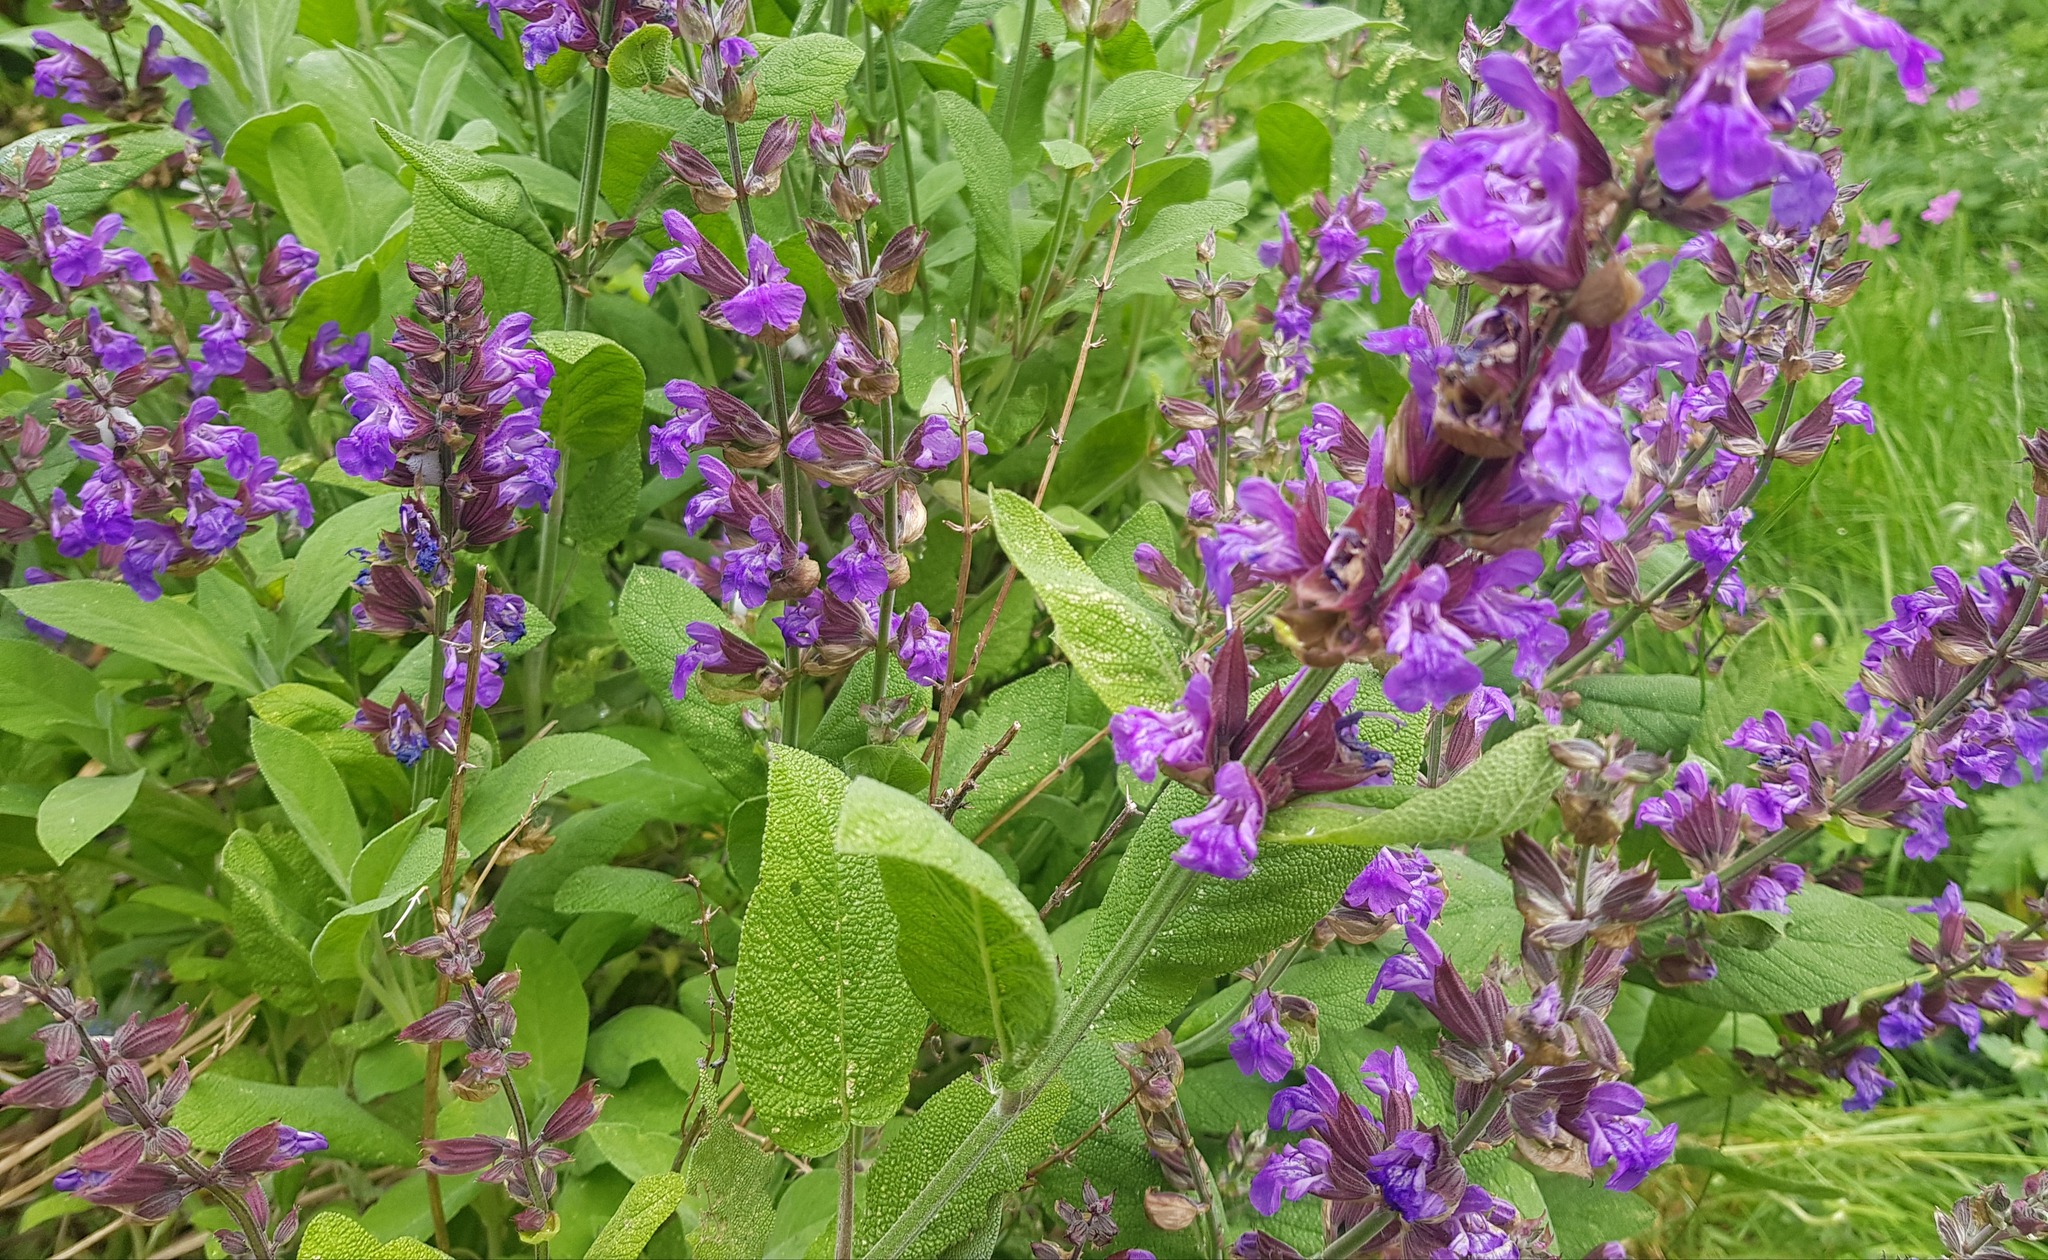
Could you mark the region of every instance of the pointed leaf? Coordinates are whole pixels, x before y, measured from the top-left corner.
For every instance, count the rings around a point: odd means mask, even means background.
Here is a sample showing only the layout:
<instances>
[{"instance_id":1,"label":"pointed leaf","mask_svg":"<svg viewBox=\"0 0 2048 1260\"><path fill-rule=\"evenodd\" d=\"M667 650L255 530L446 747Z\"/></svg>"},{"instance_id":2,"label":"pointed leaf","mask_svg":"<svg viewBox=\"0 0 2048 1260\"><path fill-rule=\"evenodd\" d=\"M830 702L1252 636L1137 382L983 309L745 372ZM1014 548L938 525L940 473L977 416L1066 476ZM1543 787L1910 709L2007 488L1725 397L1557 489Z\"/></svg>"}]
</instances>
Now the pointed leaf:
<instances>
[{"instance_id":1,"label":"pointed leaf","mask_svg":"<svg viewBox=\"0 0 2048 1260\"><path fill-rule=\"evenodd\" d=\"M340 888L349 886L349 874L361 845L361 830L341 777L313 740L291 729L251 718L251 747L265 781L306 845Z\"/></svg>"},{"instance_id":2,"label":"pointed leaf","mask_svg":"<svg viewBox=\"0 0 2048 1260\"><path fill-rule=\"evenodd\" d=\"M719 1118L692 1153L687 1168L693 1190L702 1193L704 1201L697 1226L688 1237L692 1260L749 1260L763 1254L763 1245L774 1222L775 1210L772 1188L781 1175L778 1159L737 1132L729 1122Z\"/></svg>"},{"instance_id":3,"label":"pointed leaf","mask_svg":"<svg viewBox=\"0 0 2048 1260\"><path fill-rule=\"evenodd\" d=\"M1530 824L1548 808L1551 795L1563 783L1564 769L1549 754L1549 744L1565 733L1553 727L1536 727L1518 732L1487 752L1474 764L1443 787L1422 791L1386 811L1338 803L1310 803L1279 811L1269 818L1263 838L1292 845L1348 845L1376 849L1387 845L1438 847L1473 841L1492 840Z\"/></svg>"},{"instance_id":4,"label":"pointed leaf","mask_svg":"<svg viewBox=\"0 0 2048 1260\"><path fill-rule=\"evenodd\" d=\"M37 839L45 852L60 865L122 817L130 807L145 776L140 770L125 775L72 778L56 786L43 798L36 812Z\"/></svg>"},{"instance_id":5,"label":"pointed leaf","mask_svg":"<svg viewBox=\"0 0 2048 1260\"><path fill-rule=\"evenodd\" d=\"M634 1184L623 1201L585 1252L586 1260L636 1260L656 1231L672 1217L688 1190L688 1181L684 1174L670 1173L644 1178Z\"/></svg>"},{"instance_id":6,"label":"pointed leaf","mask_svg":"<svg viewBox=\"0 0 2048 1260\"><path fill-rule=\"evenodd\" d=\"M247 651L228 642L198 608L169 596L145 602L121 582L79 580L5 590L4 596L27 616L40 620L88 641L131 654L168 669L251 693L262 690Z\"/></svg>"},{"instance_id":7,"label":"pointed leaf","mask_svg":"<svg viewBox=\"0 0 2048 1260\"><path fill-rule=\"evenodd\" d=\"M966 179L966 197L975 232L977 255L997 291L1014 295L1023 283L1010 201L1010 155L988 119L976 105L954 93L942 90L933 94L941 122L959 157Z\"/></svg>"}]
</instances>

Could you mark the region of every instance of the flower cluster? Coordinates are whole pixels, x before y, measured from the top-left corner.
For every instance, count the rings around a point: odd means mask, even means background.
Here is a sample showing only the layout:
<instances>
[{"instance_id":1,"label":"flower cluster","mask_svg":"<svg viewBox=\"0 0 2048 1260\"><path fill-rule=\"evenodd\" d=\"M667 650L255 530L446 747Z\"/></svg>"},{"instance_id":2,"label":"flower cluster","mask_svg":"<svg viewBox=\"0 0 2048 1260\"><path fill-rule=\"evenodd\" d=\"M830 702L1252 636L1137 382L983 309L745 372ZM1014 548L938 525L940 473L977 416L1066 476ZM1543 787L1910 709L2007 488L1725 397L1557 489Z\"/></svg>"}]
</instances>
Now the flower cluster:
<instances>
[{"instance_id":1,"label":"flower cluster","mask_svg":"<svg viewBox=\"0 0 2048 1260\"><path fill-rule=\"evenodd\" d=\"M1958 1198L1951 1210L1935 1212L1935 1226L1943 1244L1945 1260L1998 1260L2016 1253L2004 1245L2014 1240L2038 1240L2048 1235L2048 1172L2037 1172L2024 1179L2017 1199L2005 1185L1995 1183L1975 1193Z\"/></svg>"},{"instance_id":2,"label":"flower cluster","mask_svg":"<svg viewBox=\"0 0 2048 1260\"><path fill-rule=\"evenodd\" d=\"M33 90L39 96L84 107L113 121L140 121L158 115L168 101L167 83L173 81L189 91L205 86L211 80L207 68L196 61L164 52L165 31L151 24L136 64L133 86L93 54L45 29L36 29L31 38L34 46L48 54L35 63L32 78ZM196 123L190 98L177 105L172 125L197 141L211 141L211 135ZM110 37L125 26L126 12L103 6L93 16ZM65 123L79 123L85 120L67 113Z\"/></svg>"},{"instance_id":3,"label":"flower cluster","mask_svg":"<svg viewBox=\"0 0 2048 1260\"><path fill-rule=\"evenodd\" d=\"M44 1069L0 1094L0 1106L60 1110L82 1102L96 1083L102 1087L104 1115L119 1130L79 1152L53 1182L55 1189L98 1205L125 1208L142 1221L168 1219L194 1193L205 1192L224 1204L238 1225L214 1234L227 1255L271 1260L287 1250L299 1227L295 1206L272 1226L272 1203L258 1180L328 1148L323 1135L275 1122L258 1125L227 1143L211 1165L196 1157L191 1137L172 1124L173 1113L191 1085L192 1072L185 1059L154 1087L149 1083L149 1061L166 1056L182 1043L192 1020L184 1006L147 1020L135 1013L111 1033L98 1032L100 1007L95 999L81 998L59 980L59 961L45 945L36 943L27 977L0 977L0 1021L14 1019L33 1004L52 1018L33 1034L44 1047Z\"/></svg>"},{"instance_id":4,"label":"flower cluster","mask_svg":"<svg viewBox=\"0 0 2048 1260\"><path fill-rule=\"evenodd\" d=\"M601 65L613 47L634 30L650 24L677 31L677 5L659 0L475 0L478 5L487 9L492 30L501 37L505 35L504 18L509 15L523 22L518 34L526 67L531 71L562 51L585 54ZM701 7L692 0L684 0L681 7L691 9ZM603 29L603 14L611 14L610 29Z\"/></svg>"}]
</instances>

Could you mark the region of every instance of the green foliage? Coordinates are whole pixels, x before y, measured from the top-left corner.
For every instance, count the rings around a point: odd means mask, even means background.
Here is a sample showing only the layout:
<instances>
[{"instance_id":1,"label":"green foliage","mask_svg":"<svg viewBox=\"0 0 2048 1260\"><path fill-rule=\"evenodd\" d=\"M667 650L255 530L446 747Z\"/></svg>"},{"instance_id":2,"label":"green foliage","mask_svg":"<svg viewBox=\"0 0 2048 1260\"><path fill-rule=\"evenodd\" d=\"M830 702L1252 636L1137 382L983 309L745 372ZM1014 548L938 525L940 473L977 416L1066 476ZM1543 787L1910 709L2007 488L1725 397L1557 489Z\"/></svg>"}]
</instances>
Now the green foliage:
<instances>
[{"instance_id":1,"label":"green foliage","mask_svg":"<svg viewBox=\"0 0 2048 1260\"><path fill-rule=\"evenodd\" d=\"M459 253L483 283L493 312L527 311L533 315L536 326L546 328L560 324L561 288L554 260L554 241L517 180L504 170L450 143L414 138L378 122L378 134L415 172L410 258L421 263L450 262Z\"/></svg>"},{"instance_id":2,"label":"green foliage","mask_svg":"<svg viewBox=\"0 0 2048 1260\"><path fill-rule=\"evenodd\" d=\"M1276 814L1267 827L1267 836L1293 845L1400 846L1441 846L1494 839L1532 823L1548 807L1550 796L1563 781L1564 769L1549 755L1549 744L1563 733L1554 728L1536 727L1515 733L1441 788L1418 793L1386 810L1336 803L1308 804Z\"/></svg>"},{"instance_id":3,"label":"green foliage","mask_svg":"<svg viewBox=\"0 0 2048 1260\"><path fill-rule=\"evenodd\" d=\"M918 798L870 779L856 779L847 791L838 822L836 848L841 853L874 859L896 924L897 952L910 988L943 1025L965 1034L993 1037L1005 1058L1027 1054L1051 1027L1058 1000L1058 970L1052 947L1035 911L992 857L973 845Z\"/></svg>"},{"instance_id":4,"label":"green foliage","mask_svg":"<svg viewBox=\"0 0 2048 1260\"><path fill-rule=\"evenodd\" d=\"M951 92L941 91L934 98L949 139L960 153L975 233L977 258L987 270L990 279L999 291L1015 292L1022 282L1009 198L1008 161L1004 146L986 117L975 105Z\"/></svg>"},{"instance_id":5,"label":"green foliage","mask_svg":"<svg viewBox=\"0 0 2048 1260\"><path fill-rule=\"evenodd\" d=\"M118 822L134 801L145 775L141 770L124 775L73 778L51 789L38 805L35 816L37 840L52 860L61 865L98 835Z\"/></svg>"},{"instance_id":6,"label":"green foliage","mask_svg":"<svg viewBox=\"0 0 2048 1260\"><path fill-rule=\"evenodd\" d=\"M638 435L646 378L638 360L611 339L584 332L550 332L537 335L534 342L547 352L556 369L551 392L542 414L543 422L567 457L588 458L605 455L631 442Z\"/></svg>"},{"instance_id":7,"label":"green foliage","mask_svg":"<svg viewBox=\"0 0 2048 1260\"><path fill-rule=\"evenodd\" d=\"M760 1254L775 1216L772 1188L780 1173L777 1159L740 1134L731 1124L721 1120L714 1123L691 1155L687 1175L704 1199L697 1226L689 1235L692 1256L710 1260L743 1260Z\"/></svg>"},{"instance_id":8,"label":"green foliage","mask_svg":"<svg viewBox=\"0 0 2048 1260\"><path fill-rule=\"evenodd\" d=\"M584 1253L587 1260L637 1260L657 1229L670 1218L688 1190L688 1178L681 1174L662 1174L637 1181L618 1208Z\"/></svg>"},{"instance_id":9,"label":"green foliage","mask_svg":"<svg viewBox=\"0 0 2048 1260\"><path fill-rule=\"evenodd\" d=\"M6 590L5 595L24 615L53 625L73 635L143 659L170 670L251 693L263 689L248 649L226 638L212 621L191 604L168 598L145 602L124 584L98 581L76 581Z\"/></svg>"},{"instance_id":10,"label":"green foliage","mask_svg":"<svg viewBox=\"0 0 2048 1260\"><path fill-rule=\"evenodd\" d=\"M385 1242L356 1221L337 1211L330 1210L319 1214L309 1221L299 1242L299 1255L306 1260L446 1260L444 1252L411 1238L401 1237Z\"/></svg>"},{"instance_id":11,"label":"green foliage","mask_svg":"<svg viewBox=\"0 0 2048 1260\"><path fill-rule=\"evenodd\" d=\"M1789 901L1784 937L1763 951L1724 947L1716 950L1717 975L1703 984L1687 988L1685 1000L1720 1010L1772 1013L1807 1010L1851 998L1882 985L1900 983L1922 972L1908 957L1909 919L1905 912L1844 894L1827 886L1810 883Z\"/></svg>"},{"instance_id":12,"label":"green foliage","mask_svg":"<svg viewBox=\"0 0 2048 1260\"><path fill-rule=\"evenodd\" d=\"M847 781L826 763L795 749L778 748L771 759L760 881L743 921L733 1015L733 1065L765 1127L783 1147L820 1155L840 1145L849 1124L879 1124L895 1112L907 1094L907 1075L922 1036L924 1015L897 965L896 931L874 858L837 853L833 847Z\"/></svg>"}]
</instances>

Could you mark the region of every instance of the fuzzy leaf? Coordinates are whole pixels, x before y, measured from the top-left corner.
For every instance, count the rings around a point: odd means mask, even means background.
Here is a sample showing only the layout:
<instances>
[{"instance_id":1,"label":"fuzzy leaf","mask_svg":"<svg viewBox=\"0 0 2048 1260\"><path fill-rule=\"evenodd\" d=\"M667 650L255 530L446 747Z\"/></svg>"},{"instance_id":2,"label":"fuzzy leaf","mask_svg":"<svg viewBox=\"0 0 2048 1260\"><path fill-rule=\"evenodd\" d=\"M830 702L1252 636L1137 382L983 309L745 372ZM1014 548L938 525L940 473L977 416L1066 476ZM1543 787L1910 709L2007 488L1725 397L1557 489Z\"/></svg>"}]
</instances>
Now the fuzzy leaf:
<instances>
[{"instance_id":1,"label":"fuzzy leaf","mask_svg":"<svg viewBox=\"0 0 2048 1260\"><path fill-rule=\"evenodd\" d=\"M584 1254L587 1260L637 1260L656 1231L672 1217L688 1190L688 1179L684 1174L668 1173L645 1178L636 1182Z\"/></svg>"},{"instance_id":2,"label":"fuzzy leaf","mask_svg":"<svg viewBox=\"0 0 2048 1260\"><path fill-rule=\"evenodd\" d=\"M941 122L958 155L966 180L966 197L975 232L977 254L992 284L999 292L1015 294L1023 283L1010 201L1010 156L993 126L977 106L954 93L944 90L933 93Z\"/></svg>"},{"instance_id":3,"label":"fuzzy leaf","mask_svg":"<svg viewBox=\"0 0 2048 1260\"><path fill-rule=\"evenodd\" d=\"M1563 734L1557 728L1537 727L1518 732L1482 755L1478 761L1443 787L1419 792L1391 809L1381 810L1336 803L1310 803L1276 812L1269 820L1263 838L1293 845L1352 845L1375 849L1389 845L1435 847L1493 839L1531 824L1548 806L1551 795L1563 782L1564 770L1549 754L1549 743Z\"/></svg>"},{"instance_id":4,"label":"fuzzy leaf","mask_svg":"<svg viewBox=\"0 0 2048 1260\"><path fill-rule=\"evenodd\" d=\"M348 874L361 847L361 830L340 775L311 739L290 729L252 718L250 745L263 778L305 844L339 887L348 887Z\"/></svg>"},{"instance_id":5,"label":"fuzzy leaf","mask_svg":"<svg viewBox=\"0 0 2048 1260\"><path fill-rule=\"evenodd\" d=\"M986 767L952 821L960 833L972 838L1058 765L1068 750L1066 727L1072 670L1056 664L1037 671L992 693L971 726L961 726L948 736L942 782L956 787L987 746L1000 739L1014 722L1019 727L1006 752Z\"/></svg>"},{"instance_id":6,"label":"fuzzy leaf","mask_svg":"<svg viewBox=\"0 0 2048 1260\"><path fill-rule=\"evenodd\" d=\"M612 1016L590 1033L586 1048L586 1066L608 1089L624 1088L638 1064L656 1061L678 1088L687 1092L698 1078L697 1058L703 1049L703 1033L681 1013L663 1006L632 1006Z\"/></svg>"},{"instance_id":7,"label":"fuzzy leaf","mask_svg":"<svg viewBox=\"0 0 2048 1260\"><path fill-rule=\"evenodd\" d=\"M416 172L410 254L414 261L432 264L463 255L472 273L484 280L486 302L495 313L530 311L538 328L559 325L562 300L554 240L534 210L518 180L506 170L454 144L410 137L378 122L377 132Z\"/></svg>"},{"instance_id":8,"label":"fuzzy leaf","mask_svg":"<svg viewBox=\"0 0 2048 1260\"><path fill-rule=\"evenodd\" d=\"M646 760L645 754L618 740L589 731L549 736L522 748L502 766L485 775L469 797L463 818L462 841L467 853L479 853L509 832L527 810L537 795L543 801L584 781L604 776Z\"/></svg>"},{"instance_id":9,"label":"fuzzy leaf","mask_svg":"<svg viewBox=\"0 0 2048 1260\"><path fill-rule=\"evenodd\" d=\"M1321 118L1291 100L1278 100L1259 108L1255 120L1260 162L1276 201L1285 207L1314 191L1326 190L1330 179L1332 143L1331 133Z\"/></svg>"},{"instance_id":10,"label":"fuzzy leaf","mask_svg":"<svg viewBox=\"0 0 2048 1260\"><path fill-rule=\"evenodd\" d=\"M419 1157L414 1135L405 1134L363 1108L339 1088L291 1086L241 1079L216 1071L197 1076L177 1112L177 1123L201 1150L217 1151L248 1129L276 1120L322 1133L330 1143L325 1158L349 1161L368 1167L411 1167Z\"/></svg>"},{"instance_id":11,"label":"fuzzy leaf","mask_svg":"<svg viewBox=\"0 0 2048 1260\"><path fill-rule=\"evenodd\" d=\"M849 787L838 823L837 851L876 859L885 894L896 917L898 956L913 992L945 1026L969 1035L994 1037L1004 1060L1028 1052L1050 1029L1058 1007L1058 967L1051 944L1035 910L990 855L976 847L921 800L874 780L858 779Z\"/></svg>"},{"instance_id":12,"label":"fuzzy leaf","mask_svg":"<svg viewBox=\"0 0 2048 1260\"><path fill-rule=\"evenodd\" d=\"M117 823L131 806L146 774L140 770L124 775L103 775L68 779L50 790L36 810L36 834L41 847L60 866L101 832Z\"/></svg>"},{"instance_id":13,"label":"fuzzy leaf","mask_svg":"<svg viewBox=\"0 0 2048 1260\"><path fill-rule=\"evenodd\" d=\"M558 944L540 931L529 930L515 943L507 959L506 967L520 971L521 981L512 1001L519 1020L512 1047L534 1055L530 1068L522 1074L521 1087L538 1121L580 1084L589 1028L589 1003L583 989L581 974Z\"/></svg>"},{"instance_id":14,"label":"fuzzy leaf","mask_svg":"<svg viewBox=\"0 0 2048 1260\"><path fill-rule=\"evenodd\" d=\"M251 693L262 690L247 650L226 640L207 617L191 604L169 597L145 602L124 584L106 581L80 580L8 589L3 594L25 615L47 623L82 639L137 656L167 669Z\"/></svg>"},{"instance_id":15,"label":"fuzzy leaf","mask_svg":"<svg viewBox=\"0 0 2048 1260\"><path fill-rule=\"evenodd\" d=\"M832 766L798 750L775 746L769 766L769 802L760 878L742 925L733 1022L733 1065L769 1134L785 1147L802 1154L820 1155L840 1145L849 1124L880 1125L902 1105L925 1024L924 1013L897 966L896 930L873 859L835 853L833 841L848 785Z\"/></svg>"},{"instance_id":16,"label":"fuzzy leaf","mask_svg":"<svg viewBox=\"0 0 2048 1260\"><path fill-rule=\"evenodd\" d=\"M1713 952L1718 975L1703 984L1687 986L1681 994L1686 1002L1719 1010L1772 1014L1808 1010L1854 997L1868 990L1908 980L1924 971L1907 956L1911 933L1909 915L1900 909L1879 905L1809 881L1806 887L1787 901L1790 915L1783 938L1766 951L1746 950L1720 945Z\"/></svg>"},{"instance_id":17,"label":"fuzzy leaf","mask_svg":"<svg viewBox=\"0 0 2048 1260\"><path fill-rule=\"evenodd\" d=\"M300 1241L298 1254L302 1260L447 1260L446 1254L424 1242L408 1237L399 1237L385 1243L358 1222L338 1211L328 1210L314 1217L307 1225Z\"/></svg>"},{"instance_id":18,"label":"fuzzy leaf","mask_svg":"<svg viewBox=\"0 0 2048 1260\"><path fill-rule=\"evenodd\" d=\"M1082 139L1089 148L1097 150L1119 143L1133 133L1145 134L1164 123L1191 95L1198 85L1195 79L1155 70L1141 70L1121 76L1103 88L1092 104L1089 116L1089 133Z\"/></svg>"},{"instance_id":19,"label":"fuzzy leaf","mask_svg":"<svg viewBox=\"0 0 2048 1260\"><path fill-rule=\"evenodd\" d=\"M661 23L650 23L631 32L613 48L606 60L606 70L616 87L629 90L653 87L666 79L671 60L672 36Z\"/></svg>"},{"instance_id":20,"label":"fuzzy leaf","mask_svg":"<svg viewBox=\"0 0 2048 1260\"><path fill-rule=\"evenodd\" d=\"M565 914L620 913L651 921L670 933L687 937L695 932L695 897L674 880L657 871L606 866L589 866L575 872L561 886L554 899L554 910Z\"/></svg>"},{"instance_id":21,"label":"fuzzy leaf","mask_svg":"<svg viewBox=\"0 0 2048 1260\"><path fill-rule=\"evenodd\" d=\"M188 140L170 127L99 123L65 126L36 131L0 149L0 169L18 172L29 153L38 145L54 150L89 136L106 136L116 150L114 156L102 162L89 162L83 154L63 159L52 184L33 195L34 212L40 217L44 205L56 205L64 222L83 231L92 226L87 220L101 210L113 196L186 147ZM18 232L28 228L20 202L9 202L0 207L0 224Z\"/></svg>"},{"instance_id":22,"label":"fuzzy leaf","mask_svg":"<svg viewBox=\"0 0 2048 1260\"><path fill-rule=\"evenodd\" d=\"M1055 643L1112 713L1137 704L1163 709L1178 699L1184 687L1179 665L1180 644L1161 625L1112 588L1084 564L1045 515L1020 496L998 489L991 497L995 528L1004 550L1053 617Z\"/></svg>"},{"instance_id":23,"label":"fuzzy leaf","mask_svg":"<svg viewBox=\"0 0 2048 1260\"><path fill-rule=\"evenodd\" d=\"M1575 705L1567 695L1565 713L1596 733L1615 732L1634 740L1639 748L1681 759L1701 719L1705 696L1698 679L1681 675L1605 674L1587 677L1571 684L1569 690L1579 698Z\"/></svg>"},{"instance_id":24,"label":"fuzzy leaf","mask_svg":"<svg viewBox=\"0 0 2048 1260\"><path fill-rule=\"evenodd\" d=\"M996 1101L985 1086L973 1078L961 1075L923 1104L907 1124L898 1129L867 1175L855 1228L856 1255L867 1252ZM900 1255L906 1260L927 1260L954 1253L954 1246L984 1224L992 1198L1020 1188L1030 1167L1051 1149L1052 1135L1064 1114L1071 1093L1065 1081L1056 1077L977 1165L925 1229Z\"/></svg>"},{"instance_id":25,"label":"fuzzy leaf","mask_svg":"<svg viewBox=\"0 0 2048 1260\"><path fill-rule=\"evenodd\" d=\"M383 530L397 527L398 496L373 495L322 519L301 545L285 580L283 597L278 609L283 649L278 658L288 661L327 635L324 623L363 566L353 550L372 547Z\"/></svg>"},{"instance_id":26,"label":"fuzzy leaf","mask_svg":"<svg viewBox=\"0 0 2048 1260\"><path fill-rule=\"evenodd\" d=\"M585 332L549 332L536 335L533 342L548 354L556 369L549 397L543 408L542 421L566 456L588 458L606 454L636 441L641 424L646 378L638 359L608 338ZM633 479L637 490L637 464Z\"/></svg>"},{"instance_id":27,"label":"fuzzy leaf","mask_svg":"<svg viewBox=\"0 0 2048 1260\"><path fill-rule=\"evenodd\" d=\"M272 832L255 833L244 830L231 835L221 853L221 871L232 894L228 906L236 949L247 966L256 991L289 1013L307 1014L318 1008L319 988L309 949L322 916L325 872L303 844Z\"/></svg>"},{"instance_id":28,"label":"fuzzy leaf","mask_svg":"<svg viewBox=\"0 0 2048 1260\"><path fill-rule=\"evenodd\" d=\"M772 1187L779 1180L780 1166L778 1159L741 1135L723 1119L717 1121L691 1154L687 1170L694 1190L704 1194L704 1208L688 1238L692 1260L746 1260L763 1254L763 1245L774 1223L775 1211Z\"/></svg>"}]
</instances>

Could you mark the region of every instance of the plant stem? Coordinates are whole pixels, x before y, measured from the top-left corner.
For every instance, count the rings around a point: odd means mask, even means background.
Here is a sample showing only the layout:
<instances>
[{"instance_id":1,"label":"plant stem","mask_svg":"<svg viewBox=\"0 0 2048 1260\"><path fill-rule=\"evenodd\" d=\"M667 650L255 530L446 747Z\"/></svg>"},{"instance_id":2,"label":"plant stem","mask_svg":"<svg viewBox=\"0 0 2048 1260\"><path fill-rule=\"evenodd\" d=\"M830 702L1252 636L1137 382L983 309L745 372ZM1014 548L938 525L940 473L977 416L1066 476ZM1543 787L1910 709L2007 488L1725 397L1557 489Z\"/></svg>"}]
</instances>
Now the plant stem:
<instances>
[{"instance_id":1,"label":"plant stem","mask_svg":"<svg viewBox=\"0 0 2048 1260\"><path fill-rule=\"evenodd\" d=\"M856 1124L850 1127L839 1156L838 1179L838 1200L834 1260L853 1260L853 1241L855 1218L856 1161L864 1132L864 1126Z\"/></svg>"},{"instance_id":2,"label":"plant stem","mask_svg":"<svg viewBox=\"0 0 2048 1260\"><path fill-rule=\"evenodd\" d=\"M975 526L972 516L971 485L971 452L968 448L969 416L962 380L962 358L967 348L958 321L951 321L947 348L960 445L961 554L952 613L945 680L940 691L936 726L928 748L930 763L927 802L936 803L941 794L944 753L948 727L964 682L955 683L960 659L962 633L970 580Z\"/></svg>"},{"instance_id":3,"label":"plant stem","mask_svg":"<svg viewBox=\"0 0 2048 1260\"><path fill-rule=\"evenodd\" d=\"M913 226L922 223L917 198L915 169L908 128L907 113L902 86L902 76L891 25L882 25L881 31L898 131L897 143L902 155L909 217Z\"/></svg>"},{"instance_id":4,"label":"plant stem","mask_svg":"<svg viewBox=\"0 0 2048 1260\"><path fill-rule=\"evenodd\" d=\"M550 162L551 143L546 124L545 103L543 91L536 75L529 71L526 75L526 93L533 120L536 155L542 162Z\"/></svg>"},{"instance_id":5,"label":"plant stem","mask_svg":"<svg viewBox=\"0 0 2048 1260\"><path fill-rule=\"evenodd\" d=\"M1260 990L1270 989L1307 948L1307 938L1303 937L1279 951L1250 983L1250 987L1243 1001L1239 1002L1231 1013L1216 1020L1199 1031L1175 1043L1175 1050L1185 1059L1206 1051L1223 1040Z\"/></svg>"},{"instance_id":6,"label":"plant stem","mask_svg":"<svg viewBox=\"0 0 2048 1260\"><path fill-rule=\"evenodd\" d=\"M501 1090L511 1112L516 1137L523 1152L532 1152L534 1147L530 1123L522 1101L510 1075L501 1078ZM540 1209L544 1216L542 1232L547 1230L552 1212L537 1155L529 1153L523 1157L526 1177L534 1200L533 1206ZM544 1238L533 1243L535 1260L549 1260L548 1242Z\"/></svg>"}]
</instances>

